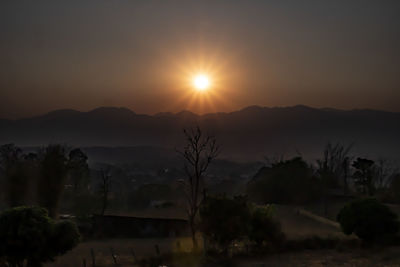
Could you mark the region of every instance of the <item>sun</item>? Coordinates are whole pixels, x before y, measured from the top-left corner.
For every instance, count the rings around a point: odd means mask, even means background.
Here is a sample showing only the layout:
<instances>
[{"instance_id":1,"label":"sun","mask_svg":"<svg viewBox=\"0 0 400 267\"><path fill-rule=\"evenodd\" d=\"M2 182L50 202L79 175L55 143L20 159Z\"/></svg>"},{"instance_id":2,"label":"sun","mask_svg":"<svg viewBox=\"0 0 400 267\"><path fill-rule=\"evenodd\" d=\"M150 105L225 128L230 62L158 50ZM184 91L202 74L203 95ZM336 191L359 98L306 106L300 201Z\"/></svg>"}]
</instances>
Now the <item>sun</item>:
<instances>
[{"instance_id":1,"label":"sun","mask_svg":"<svg viewBox=\"0 0 400 267\"><path fill-rule=\"evenodd\" d=\"M210 86L210 80L208 76L204 74L197 74L193 79L193 84L196 90L200 91L204 91L208 89Z\"/></svg>"}]
</instances>

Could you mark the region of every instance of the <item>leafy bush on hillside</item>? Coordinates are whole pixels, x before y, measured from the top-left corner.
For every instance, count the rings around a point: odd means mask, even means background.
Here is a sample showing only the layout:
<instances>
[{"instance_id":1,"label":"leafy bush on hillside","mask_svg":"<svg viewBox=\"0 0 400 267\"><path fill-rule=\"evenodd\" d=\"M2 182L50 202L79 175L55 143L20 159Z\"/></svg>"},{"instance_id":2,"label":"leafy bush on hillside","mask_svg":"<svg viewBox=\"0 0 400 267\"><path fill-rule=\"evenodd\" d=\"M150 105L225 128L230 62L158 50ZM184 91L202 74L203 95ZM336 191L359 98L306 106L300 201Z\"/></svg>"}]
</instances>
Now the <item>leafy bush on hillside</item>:
<instances>
[{"instance_id":1,"label":"leafy bush on hillside","mask_svg":"<svg viewBox=\"0 0 400 267\"><path fill-rule=\"evenodd\" d=\"M386 240L393 237L399 231L399 223L397 219L397 215L391 211L388 207L377 200L373 198L352 201L342 208L337 217L337 219L341 226L343 232L347 235L354 233L361 239L368 242L373 242L381 240Z\"/></svg>"},{"instance_id":2,"label":"leafy bush on hillside","mask_svg":"<svg viewBox=\"0 0 400 267\"><path fill-rule=\"evenodd\" d=\"M313 176L313 171L302 158L298 157L289 160L283 161L273 164L269 167L263 167L249 183L247 187L247 193L251 199L261 203L298 204L306 203L319 198L320 190L318 179Z\"/></svg>"},{"instance_id":3,"label":"leafy bush on hillside","mask_svg":"<svg viewBox=\"0 0 400 267\"><path fill-rule=\"evenodd\" d=\"M262 207L255 208L252 212L249 229L248 230L248 236L249 240L254 241L258 246L262 246L265 242L271 245L278 246L284 241L285 237L284 233L282 231L280 223L273 218L272 210L271 206L266 207L268 208Z\"/></svg>"},{"instance_id":4,"label":"leafy bush on hillside","mask_svg":"<svg viewBox=\"0 0 400 267\"><path fill-rule=\"evenodd\" d=\"M28 266L42 266L43 262L53 261L55 257L63 254L75 247L78 244L80 237L78 230L75 224L68 221L56 222L48 216L48 212L44 208L38 207L25 207L23 206L10 209L3 212L0 216L0 256L6 260L9 266L23 266L23 261L27 261Z\"/></svg>"},{"instance_id":5,"label":"leafy bush on hillside","mask_svg":"<svg viewBox=\"0 0 400 267\"><path fill-rule=\"evenodd\" d=\"M230 244L235 240L239 239L247 234L250 217L250 210L247 201L244 197L236 197L233 199L229 199L225 197L208 197L205 201L200 210L201 222L201 228L203 233L207 239L216 244L224 251L226 251Z\"/></svg>"},{"instance_id":6,"label":"leafy bush on hillside","mask_svg":"<svg viewBox=\"0 0 400 267\"><path fill-rule=\"evenodd\" d=\"M235 241L244 239L252 241L259 247L265 244L273 246L280 246L285 238L284 234L281 229L281 225L272 217L273 213L272 206L264 207L253 207L247 201L246 197L238 196L231 199L224 197L208 197L200 209L201 223L201 229L207 240L216 245L224 252L227 252L228 247Z\"/></svg>"}]
</instances>

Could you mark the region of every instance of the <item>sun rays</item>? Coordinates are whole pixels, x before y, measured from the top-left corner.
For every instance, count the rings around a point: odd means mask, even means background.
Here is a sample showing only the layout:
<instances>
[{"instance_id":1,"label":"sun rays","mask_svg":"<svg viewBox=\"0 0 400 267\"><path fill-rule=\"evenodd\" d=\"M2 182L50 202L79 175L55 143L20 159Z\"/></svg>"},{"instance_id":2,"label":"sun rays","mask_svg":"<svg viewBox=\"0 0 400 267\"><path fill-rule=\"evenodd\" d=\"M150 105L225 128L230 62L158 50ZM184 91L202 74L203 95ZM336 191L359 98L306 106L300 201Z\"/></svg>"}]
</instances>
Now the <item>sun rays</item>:
<instances>
[{"instance_id":1,"label":"sun rays","mask_svg":"<svg viewBox=\"0 0 400 267\"><path fill-rule=\"evenodd\" d=\"M201 91L206 91L209 89L210 85L210 79L208 75L206 74L197 74L193 79L193 86L194 86L196 90Z\"/></svg>"},{"instance_id":2,"label":"sun rays","mask_svg":"<svg viewBox=\"0 0 400 267\"><path fill-rule=\"evenodd\" d=\"M175 101L171 105L170 110L179 110L179 107L183 107L188 110L198 113L209 113L224 109L229 105L227 86L227 66L223 60L218 60L218 55L206 57L200 56L195 57L191 56L185 56L179 60L175 60L176 74L175 73L176 91L177 96Z\"/></svg>"}]
</instances>

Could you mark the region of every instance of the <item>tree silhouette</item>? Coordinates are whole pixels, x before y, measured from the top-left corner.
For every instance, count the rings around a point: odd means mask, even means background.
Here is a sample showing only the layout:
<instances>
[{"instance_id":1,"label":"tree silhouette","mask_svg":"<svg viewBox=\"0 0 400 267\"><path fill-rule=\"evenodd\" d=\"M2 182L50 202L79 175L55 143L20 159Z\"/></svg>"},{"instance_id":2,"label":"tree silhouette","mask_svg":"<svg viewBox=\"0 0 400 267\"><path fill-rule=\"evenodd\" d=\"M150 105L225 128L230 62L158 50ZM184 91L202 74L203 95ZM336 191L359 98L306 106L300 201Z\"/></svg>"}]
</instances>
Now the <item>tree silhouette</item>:
<instances>
[{"instance_id":1,"label":"tree silhouette","mask_svg":"<svg viewBox=\"0 0 400 267\"><path fill-rule=\"evenodd\" d=\"M25 170L25 155L23 155L22 150L13 144L7 144L0 147L0 161L1 169L6 179L6 193L8 202L10 207L20 206L26 204L27 200L28 191L29 175Z\"/></svg>"},{"instance_id":2,"label":"tree silhouette","mask_svg":"<svg viewBox=\"0 0 400 267\"><path fill-rule=\"evenodd\" d=\"M177 151L184 159L184 170L186 177L186 179L184 183L186 196L188 206L187 211L193 244L193 248L197 249L198 246L196 236L196 219L200 205L203 199L201 195L202 190L205 190L204 185L204 176L210 164L217 156L219 152L219 147L214 136L206 135L205 136L198 125L195 129L183 130L185 137L186 143L182 151Z\"/></svg>"},{"instance_id":3,"label":"tree silhouette","mask_svg":"<svg viewBox=\"0 0 400 267\"><path fill-rule=\"evenodd\" d=\"M107 207L108 205L108 198L111 186L111 175L107 172L103 170L101 170L100 176L101 174L100 191L102 202L102 206L101 215L104 215Z\"/></svg>"},{"instance_id":4,"label":"tree silhouette","mask_svg":"<svg viewBox=\"0 0 400 267\"><path fill-rule=\"evenodd\" d=\"M374 184L376 187L376 189L385 189L389 188L395 176L399 173L399 169L396 167L394 167L392 163L388 160L384 158L379 158L374 165L373 175L374 177Z\"/></svg>"},{"instance_id":5,"label":"tree silhouette","mask_svg":"<svg viewBox=\"0 0 400 267\"><path fill-rule=\"evenodd\" d=\"M339 143L335 144L329 143L325 146L322 159L317 160L317 171L321 178L325 179L328 185L337 185L342 184L344 189L344 193L346 193L348 189L348 179L350 164L352 158L350 154L352 147L352 145L345 146Z\"/></svg>"},{"instance_id":6,"label":"tree silhouette","mask_svg":"<svg viewBox=\"0 0 400 267\"><path fill-rule=\"evenodd\" d=\"M0 170L6 179L6 188L7 198L10 207L32 204L31 202L36 203L48 209L51 217L56 218L58 211L58 205L61 194L64 188L66 179L69 173L74 184L74 188L77 190L81 183L87 186L89 174L89 168L87 162L87 156L79 149L72 150L67 158L67 149L64 145L54 144L39 150L38 154L32 153L23 154L22 150L12 144L7 144L0 147ZM36 196L33 195L32 188L36 189ZM36 187L32 185L36 183Z\"/></svg>"},{"instance_id":7,"label":"tree silhouette","mask_svg":"<svg viewBox=\"0 0 400 267\"><path fill-rule=\"evenodd\" d=\"M267 203L292 204L303 204L315 199L319 196L319 192L320 190L318 180L313 176L313 172L309 165L300 157L296 157L291 159L272 164L270 167L262 167L255 176L247 185L247 192L251 199L264 204Z\"/></svg>"},{"instance_id":8,"label":"tree silhouette","mask_svg":"<svg viewBox=\"0 0 400 267\"><path fill-rule=\"evenodd\" d=\"M361 188L362 193L365 194L373 195L375 191L374 178L373 176L374 172L373 168L374 164L374 161L368 159L362 158L357 158L357 160L353 162L352 166L356 169L355 174L354 172L353 177L355 184Z\"/></svg>"},{"instance_id":9,"label":"tree silhouette","mask_svg":"<svg viewBox=\"0 0 400 267\"><path fill-rule=\"evenodd\" d=\"M353 145L345 146L339 143L333 145L332 143L329 143L325 146L322 159L317 160L317 174L321 180L322 190L322 201L324 213L325 217L328 213L329 188L336 187L342 184L344 194L348 193L348 178L350 170L350 156L349 156L352 146Z\"/></svg>"},{"instance_id":10,"label":"tree silhouette","mask_svg":"<svg viewBox=\"0 0 400 267\"><path fill-rule=\"evenodd\" d=\"M78 148L71 150L69 154L69 160L68 165L70 171L69 172L69 176L71 180L73 186L74 194L76 195L79 191L84 189L87 190L87 188L89 180L89 167L87 162L88 158L86 154L81 150L81 149Z\"/></svg>"},{"instance_id":11,"label":"tree silhouette","mask_svg":"<svg viewBox=\"0 0 400 267\"><path fill-rule=\"evenodd\" d=\"M48 209L50 217L57 218L58 214L58 209L60 197L62 192L64 188L64 184L67 177L68 171L68 159L66 155L67 154L65 145L56 144L54 145L49 145L40 152L40 165L41 171L37 187L38 191L38 201L39 205Z\"/></svg>"}]
</instances>

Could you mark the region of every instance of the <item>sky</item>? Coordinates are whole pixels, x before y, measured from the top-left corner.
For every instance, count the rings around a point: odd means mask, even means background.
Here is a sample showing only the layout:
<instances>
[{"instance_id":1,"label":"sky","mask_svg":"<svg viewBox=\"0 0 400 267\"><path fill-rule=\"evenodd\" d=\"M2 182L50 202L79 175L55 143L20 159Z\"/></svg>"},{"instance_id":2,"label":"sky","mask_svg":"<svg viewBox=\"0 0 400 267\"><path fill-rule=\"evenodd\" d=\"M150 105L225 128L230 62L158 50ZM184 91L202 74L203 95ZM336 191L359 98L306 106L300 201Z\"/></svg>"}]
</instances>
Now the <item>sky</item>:
<instances>
[{"instance_id":1,"label":"sky","mask_svg":"<svg viewBox=\"0 0 400 267\"><path fill-rule=\"evenodd\" d=\"M57 109L73 109L85 111L101 106L127 107L138 113L177 112L186 109L197 113L228 112L252 105L269 106L288 106L300 104L316 107L329 107L345 109L367 108L400 112L400 0L343 0L334 1L306 0L247 1L219 0L202 1L196 0L124 1L120 0L70 1L27 1L2 0L0 6L0 118L17 118L33 116ZM204 73L210 76L211 86L207 92L199 93L194 90L190 80L197 73Z\"/></svg>"}]
</instances>

